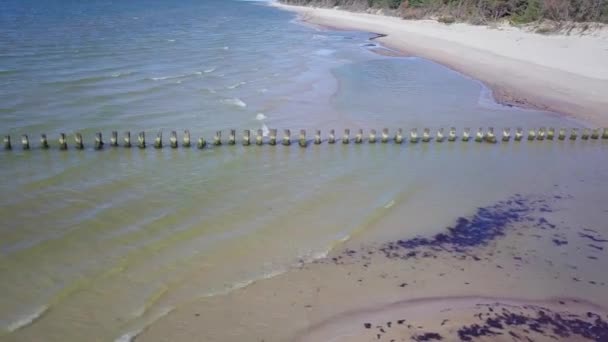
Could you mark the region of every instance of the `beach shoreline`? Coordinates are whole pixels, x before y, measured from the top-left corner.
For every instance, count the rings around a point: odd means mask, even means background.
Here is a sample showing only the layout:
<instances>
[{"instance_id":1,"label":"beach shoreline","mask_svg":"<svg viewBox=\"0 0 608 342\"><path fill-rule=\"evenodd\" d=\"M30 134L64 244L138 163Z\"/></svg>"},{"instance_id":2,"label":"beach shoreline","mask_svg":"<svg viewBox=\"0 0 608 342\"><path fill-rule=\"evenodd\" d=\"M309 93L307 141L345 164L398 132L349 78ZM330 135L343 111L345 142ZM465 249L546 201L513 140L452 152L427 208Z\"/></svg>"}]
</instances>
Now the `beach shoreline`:
<instances>
[{"instance_id":1,"label":"beach shoreline","mask_svg":"<svg viewBox=\"0 0 608 342\"><path fill-rule=\"evenodd\" d=\"M410 21L392 17L334 9L294 6L271 2L272 6L296 13L301 22L336 30L352 30L369 32L379 35L375 41L404 55L421 57L443 65L482 82L490 89L496 102L508 106L548 111L569 116L589 125L608 126L608 116L605 112L608 101L604 95L608 89L608 37L608 30L601 28L586 36L546 35L532 33L510 26L493 28L463 24L447 25L430 20Z\"/></svg>"}]
</instances>

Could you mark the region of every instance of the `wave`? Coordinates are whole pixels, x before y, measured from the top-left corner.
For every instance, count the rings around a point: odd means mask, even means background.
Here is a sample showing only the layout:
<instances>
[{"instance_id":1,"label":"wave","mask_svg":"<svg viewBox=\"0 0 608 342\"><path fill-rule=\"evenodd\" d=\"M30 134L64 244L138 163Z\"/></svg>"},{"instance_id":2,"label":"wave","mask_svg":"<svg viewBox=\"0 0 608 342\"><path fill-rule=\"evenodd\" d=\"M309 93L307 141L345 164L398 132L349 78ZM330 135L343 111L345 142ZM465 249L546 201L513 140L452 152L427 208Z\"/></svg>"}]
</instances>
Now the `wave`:
<instances>
[{"instance_id":1,"label":"wave","mask_svg":"<svg viewBox=\"0 0 608 342\"><path fill-rule=\"evenodd\" d=\"M266 137L269 135L269 128L264 124L263 123L261 128L263 133L263 136Z\"/></svg>"},{"instance_id":2,"label":"wave","mask_svg":"<svg viewBox=\"0 0 608 342\"><path fill-rule=\"evenodd\" d=\"M319 49L314 52L314 55L321 56L329 56L335 53L337 51L330 49Z\"/></svg>"},{"instance_id":3,"label":"wave","mask_svg":"<svg viewBox=\"0 0 608 342\"><path fill-rule=\"evenodd\" d=\"M152 77L151 80L158 81L163 80L167 80L172 79L179 78L187 76L188 75L182 74L181 75L169 76L156 77Z\"/></svg>"},{"instance_id":4,"label":"wave","mask_svg":"<svg viewBox=\"0 0 608 342\"><path fill-rule=\"evenodd\" d=\"M111 74L111 77L117 78L118 77L127 76L133 74L133 72L132 71L129 71L125 72L118 72Z\"/></svg>"},{"instance_id":5,"label":"wave","mask_svg":"<svg viewBox=\"0 0 608 342\"><path fill-rule=\"evenodd\" d=\"M247 106L247 104L240 99L238 98L233 98L229 99L224 99L220 101L225 104L234 106L242 108L246 108Z\"/></svg>"},{"instance_id":6,"label":"wave","mask_svg":"<svg viewBox=\"0 0 608 342\"><path fill-rule=\"evenodd\" d=\"M210 73L214 72L217 68L215 67L211 67L213 68L210 68L202 71L205 73Z\"/></svg>"},{"instance_id":7,"label":"wave","mask_svg":"<svg viewBox=\"0 0 608 342\"><path fill-rule=\"evenodd\" d=\"M168 80L182 78L198 75L202 75L203 72L199 71L194 71L196 72L186 73L188 74L171 75L167 76L155 77L150 78L150 79L155 81ZM208 71L203 71L206 72Z\"/></svg>"},{"instance_id":8,"label":"wave","mask_svg":"<svg viewBox=\"0 0 608 342\"><path fill-rule=\"evenodd\" d=\"M160 310L158 314L154 315L148 320L142 326L138 328L128 332L115 339L114 342L131 342L136 340L137 336L141 334L146 328L161 318L167 315L173 311L176 307L167 307Z\"/></svg>"},{"instance_id":9,"label":"wave","mask_svg":"<svg viewBox=\"0 0 608 342\"><path fill-rule=\"evenodd\" d=\"M267 116L266 116L262 113L258 113L256 116L256 120L261 121L267 118Z\"/></svg>"},{"instance_id":10,"label":"wave","mask_svg":"<svg viewBox=\"0 0 608 342\"><path fill-rule=\"evenodd\" d=\"M235 89L241 86L246 84L248 82L239 82L235 84L227 87L229 89Z\"/></svg>"},{"instance_id":11,"label":"wave","mask_svg":"<svg viewBox=\"0 0 608 342\"><path fill-rule=\"evenodd\" d=\"M41 306L36 309L30 314L26 315L19 319L11 323L6 327L9 332L13 332L26 326L30 325L38 319L48 310L48 306Z\"/></svg>"}]
</instances>

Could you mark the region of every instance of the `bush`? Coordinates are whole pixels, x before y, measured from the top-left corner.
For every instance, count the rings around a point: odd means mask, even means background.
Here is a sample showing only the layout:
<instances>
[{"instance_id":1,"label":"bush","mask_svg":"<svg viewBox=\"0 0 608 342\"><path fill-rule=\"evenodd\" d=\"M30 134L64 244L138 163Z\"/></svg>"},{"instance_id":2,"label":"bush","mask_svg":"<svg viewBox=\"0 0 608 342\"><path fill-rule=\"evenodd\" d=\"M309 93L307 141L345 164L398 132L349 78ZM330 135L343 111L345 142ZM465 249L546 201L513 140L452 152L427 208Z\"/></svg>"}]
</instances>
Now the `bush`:
<instances>
[{"instance_id":1,"label":"bush","mask_svg":"<svg viewBox=\"0 0 608 342\"><path fill-rule=\"evenodd\" d=\"M361 10L372 8L388 9L406 19L418 19L430 16L439 16L441 22L449 23L459 20L467 20L473 23L485 23L506 19L514 23L527 23L539 21L545 19L555 21L594 22L601 22L608 23L608 0L279 0L284 3L328 7L339 6L343 8Z\"/></svg>"},{"instance_id":2,"label":"bush","mask_svg":"<svg viewBox=\"0 0 608 342\"><path fill-rule=\"evenodd\" d=\"M438 19L439 22L446 24L451 24L455 22L457 20L452 16L447 15L445 16L440 16Z\"/></svg>"}]
</instances>

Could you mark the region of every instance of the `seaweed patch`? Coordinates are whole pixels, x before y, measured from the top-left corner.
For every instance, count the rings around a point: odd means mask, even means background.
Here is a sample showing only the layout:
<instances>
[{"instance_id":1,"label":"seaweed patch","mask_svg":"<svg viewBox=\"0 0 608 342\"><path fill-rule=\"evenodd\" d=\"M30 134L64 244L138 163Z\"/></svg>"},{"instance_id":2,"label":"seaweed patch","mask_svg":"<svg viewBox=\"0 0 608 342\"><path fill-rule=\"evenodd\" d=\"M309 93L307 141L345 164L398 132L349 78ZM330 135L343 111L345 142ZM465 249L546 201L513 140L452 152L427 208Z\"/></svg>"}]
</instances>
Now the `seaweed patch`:
<instances>
[{"instance_id":1,"label":"seaweed patch","mask_svg":"<svg viewBox=\"0 0 608 342\"><path fill-rule=\"evenodd\" d=\"M532 332L550 337L585 339L595 341L608 341L608 323L598 314L591 312L587 312L585 316L576 315L564 313L556 313L544 308L535 308L533 313L514 312L502 307L502 312L494 312L491 317L486 318L485 322L477 323L461 327L458 331L458 337L463 341L473 341L476 337L502 335L505 329L509 330L513 328L521 329L527 335ZM513 337L518 337L520 335L510 330L508 333Z\"/></svg>"},{"instance_id":2,"label":"seaweed patch","mask_svg":"<svg viewBox=\"0 0 608 342\"><path fill-rule=\"evenodd\" d=\"M530 215L541 207L548 211L547 203L542 199L534 199L526 198L518 194L513 196L507 200L499 202L490 206L478 208L471 217L462 217L458 218L455 225L447 228L447 232L437 234L429 238L419 237L406 240L400 240L384 244L379 249L387 258L398 258L405 259L415 257L429 257L434 255L428 252L421 252L420 249L425 248L435 251L465 252L475 247L484 246L496 239L505 235L507 228L516 223L525 223L541 229L552 229L556 227L543 217L537 218Z\"/></svg>"}]
</instances>

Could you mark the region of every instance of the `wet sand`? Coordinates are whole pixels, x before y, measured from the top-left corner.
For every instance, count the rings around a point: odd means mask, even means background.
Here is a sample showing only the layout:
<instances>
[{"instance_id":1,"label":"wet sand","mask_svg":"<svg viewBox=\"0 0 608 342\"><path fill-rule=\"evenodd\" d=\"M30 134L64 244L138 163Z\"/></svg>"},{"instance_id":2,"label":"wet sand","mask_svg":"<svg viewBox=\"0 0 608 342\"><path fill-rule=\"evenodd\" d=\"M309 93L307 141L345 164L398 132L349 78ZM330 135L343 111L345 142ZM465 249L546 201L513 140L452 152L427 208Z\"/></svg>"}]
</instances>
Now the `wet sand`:
<instances>
[{"instance_id":1,"label":"wet sand","mask_svg":"<svg viewBox=\"0 0 608 342\"><path fill-rule=\"evenodd\" d=\"M608 126L608 116L605 112L608 101L604 95L608 87L608 32L605 28L583 35L571 34L540 35L510 26L499 26L494 28L464 24L445 25L431 20L411 21L390 17L332 9L291 6L274 3L277 7L298 13L304 22L329 28L374 32L385 36L377 39L386 46L409 55L419 56L439 63L484 82L490 87L497 102L520 107L532 108L567 114L597 125Z\"/></svg>"},{"instance_id":2,"label":"wet sand","mask_svg":"<svg viewBox=\"0 0 608 342\"><path fill-rule=\"evenodd\" d=\"M599 192L556 186L555 191L541 196L518 194L484 207L457 219L441 233L377 243L366 239L353 239L326 258L310 264L303 263L291 271L271 279L259 281L243 289L221 296L204 299L179 308L151 326L138 337L138 341L204 340L209 341L422 341L446 340L483 341L489 340L522 341L532 340L601 341L608 337L608 275L600 271L608 249L608 233L602 223L606 212L591 203L606 204Z\"/></svg>"}]
</instances>

